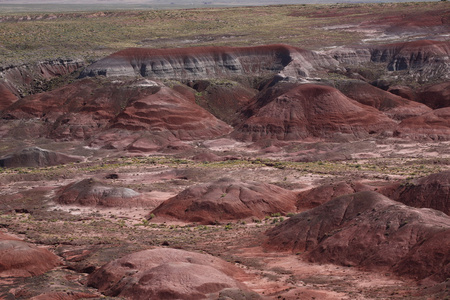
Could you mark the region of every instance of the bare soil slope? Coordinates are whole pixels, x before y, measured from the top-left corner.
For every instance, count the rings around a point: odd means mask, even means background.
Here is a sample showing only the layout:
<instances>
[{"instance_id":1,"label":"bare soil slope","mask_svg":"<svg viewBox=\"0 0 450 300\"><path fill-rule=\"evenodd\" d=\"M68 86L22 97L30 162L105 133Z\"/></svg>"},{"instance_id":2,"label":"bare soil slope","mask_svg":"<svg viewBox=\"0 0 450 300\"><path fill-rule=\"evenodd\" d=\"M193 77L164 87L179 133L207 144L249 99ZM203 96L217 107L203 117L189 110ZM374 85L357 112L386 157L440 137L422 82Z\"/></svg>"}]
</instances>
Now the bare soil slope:
<instances>
[{"instance_id":1,"label":"bare soil slope","mask_svg":"<svg viewBox=\"0 0 450 300\"><path fill-rule=\"evenodd\" d=\"M38 167L51 166L76 162L82 161L82 157L73 156L53 151L42 149L38 147L29 147L5 156L0 159L0 167L12 168L17 167Z\"/></svg>"},{"instance_id":2,"label":"bare soil slope","mask_svg":"<svg viewBox=\"0 0 450 300\"><path fill-rule=\"evenodd\" d=\"M278 91L273 97L265 98L265 94L260 94L264 97L256 99L244 113L248 118L232 132L234 137L245 140L273 139L286 140L299 140L309 137L331 137L337 133L345 134L355 137L367 137L371 134L380 134L391 129L395 126L395 122L376 109L359 103L347 97L333 87L311 84L305 84L293 87L287 84L285 92Z\"/></svg>"},{"instance_id":3,"label":"bare soil slope","mask_svg":"<svg viewBox=\"0 0 450 300\"><path fill-rule=\"evenodd\" d=\"M450 107L444 107L446 108L437 109L423 115L409 118L402 121L398 126L394 135L404 138L434 140L450 140Z\"/></svg>"},{"instance_id":4,"label":"bare soil slope","mask_svg":"<svg viewBox=\"0 0 450 300\"><path fill-rule=\"evenodd\" d=\"M440 173L434 174L411 181L405 182L392 188L385 189L382 193L392 199L413 207L424 208L431 208L441 211L450 216L450 172L446 171Z\"/></svg>"},{"instance_id":5,"label":"bare soil slope","mask_svg":"<svg viewBox=\"0 0 450 300\"><path fill-rule=\"evenodd\" d=\"M106 295L123 297L131 299L203 299L213 293L217 294L224 289L240 289L245 292L249 292L248 288L235 279L243 275L243 271L229 263L209 255L168 248L160 248L158 249L146 250L128 255L105 265L90 275L88 281L88 285L96 287ZM260 297L253 295L255 300Z\"/></svg>"},{"instance_id":6,"label":"bare soil slope","mask_svg":"<svg viewBox=\"0 0 450 300\"><path fill-rule=\"evenodd\" d=\"M320 206L295 216L267 232L268 239L266 243L266 248L297 252L307 251L306 255L311 261L323 263L329 262L342 265L363 267L373 269L385 268L420 279L431 277L436 280L443 281L448 277L450 250L434 242L438 237L447 236L450 229L450 218L441 212L433 210L412 208L398 202L393 201L376 192L368 191L339 197ZM430 257L440 257L429 262L421 252L426 248ZM406 269L405 260L410 263Z\"/></svg>"},{"instance_id":7,"label":"bare soil slope","mask_svg":"<svg viewBox=\"0 0 450 300\"><path fill-rule=\"evenodd\" d=\"M5 234L0 234L0 277L27 277L40 275L60 265L60 259L54 254L44 248L40 248Z\"/></svg>"},{"instance_id":8,"label":"bare soil slope","mask_svg":"<svg viewBox=\"0 0 450 300\"><path fill-rule=\"evenodd\" d=\"M345 81L338 84L338 89L348 97L359 102L360 103L374 107L383 112L392 119L398 120L402 120L409 117L414 117L431 111L431 109L425 105L397 96L373 86L368 83L361 81L349 81Z\"/></svg>"},{"instance_id":9,"label":"bare soil slope","mask_svg":"<svg viewBox=\"0 0 450 300\"><path fill-rule=\"evenodd\" d=\"M92 178L88 178L77 182L74 182L60 189L57 193L55 200L57 203L69 205L97 206L112 207L118 206L119 207L136 207L144 205L145 201L140 194L131 189L127 188L112 186Z\"/></svg>"},{"instance_id":10,"label":"bare soil slope","mask_svg":"<svg viewBox=\"0 0 450 300\"><path fill-rule=\"evenodd\" d=\"M325 185L321 185L315 188L298 193L296 205L298 211L304 211L321 205L337 197L358 192L371 190L374 189L358 182L337 182L339 183Z\"/></svg>"},{"instance_id":11,"label":"bare soil slope","mask_svg":"<svg viewBox=\"0 0 450 300\"><path fill-rule=\"evenodd\" d=\"M204 224L214 224L219 222L244 219L253 217L261 219L274 213L279 213L284 214L295 211L295 193L273 185L267 184L248 182L240 182L225 178L212 183L194 186L187 189L163 203L151 212L157 217L173 218L188 222L196 222Z\"/></svg>"}]
</instances>

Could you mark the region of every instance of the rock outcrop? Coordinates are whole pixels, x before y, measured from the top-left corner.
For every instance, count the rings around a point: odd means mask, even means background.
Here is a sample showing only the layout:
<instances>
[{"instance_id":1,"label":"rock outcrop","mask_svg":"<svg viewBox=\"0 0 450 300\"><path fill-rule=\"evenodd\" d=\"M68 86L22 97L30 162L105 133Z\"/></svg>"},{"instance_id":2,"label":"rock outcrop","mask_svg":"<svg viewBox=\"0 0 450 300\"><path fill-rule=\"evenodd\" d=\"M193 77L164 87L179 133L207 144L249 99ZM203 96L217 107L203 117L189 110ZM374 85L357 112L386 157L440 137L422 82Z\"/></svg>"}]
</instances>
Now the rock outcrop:
<instances>
[{"instance_id":1,"label":"rock outcrop","mask_svg":"<svg viewBox=\"0 0 450 300\"><path fill-rule=\"evenodd\" d=\"M450 107L444 107L446 108L437 109L423 115L409 118L402 121L396 129L395 136L405 138L431 140L450 140Z\"/></svg>"},{"instance_id":2,"label":"rock outcrop","mask_svg":"<svg viewBox=\"0 0 450 300\"><path fill-rule=\"evenodd\" d=\"M349 266L357 266L372 269L390 269L400 274L410 276L416 279L429 278L438 282L445 281L450 274L450 253L447 242L440 244L436 241L444 237L447 241L450 233L450 218L441 212L433 210L413 208L389 199L382 195L371 191L367 191L339 197L311 210L299 214L293 217L267 232L266 248L288 251L299 252L307 251L306 256L312 261L322 263L332 263Z\"/></svg>"},{"instance_id":3,"label":"rock outcrop","mask_svg":"<svg viewBox=\"0 0 450 300\"><path fill-rule=\"evenodd\" d=\"M8 155L4 157L0 158L0 167L10 168L21 167L41 167L58 165L81 161L83 158L75 156L68 155L61 153L47 150L36 147L32 147L28 148L25 148L17 152Z\"/></svg>"},{"instance_id":4,"label":"rock outcrop","mask_svg":"<svg viewBox=\"0 0 450 300\"><path fill-rule=\"evenodd\" d=\"M287 76L301 77L309 76L310 72L318 68L336 66L336 62L330 58L313 52L290 46L281 44L250 47L205 47L165 49L130 48L115 53L87 67L80 76L139 76L153 78L175 78L179 80L186 80L220 78L227 78L245 75L256 76L282 73Z\"/></svg>"},{"instance_id":5,"label":"rock outcrop","mask_svg":"<svg viewBox=\"0 0 450 300\"><path fill-rule=\"evenodd\" d=\"M387 67L389 71L416 70L422 76L435 76L438 74L443 74L446 79L450 78L449 72L450 64L449 58L450 52L450 42L446 41L441 41L422 40L418 41L406 42L390 44L374 47L371 53L371 62L377 62L388 63Z\"/></svg>"},{"instance_id":6,"label":"rock outcrop","mask_svg":"<svg viewBox=\"0 0 450 300\"><path fill-rule=\"evenodd\" d=\"M238 139L255 141L262 139L297 140L313 137L330 138L337 134L344 134L357 138L366 137L373 134L380 134L390 131L395 127L396 123L375 108L361 104L347 97L336 89L327 86L312 84L293 85L289 84L279 84L266 91L260 93L253 103L243 112L243 116L247 116L246 120L236 128L232 135Z\"/></svg>"},{"instance_id":7,"label":"rock outcrop","mask_svg":"<svg viewBox=\"0 0 450 300\"><path fill-rule=\"evenodd\" d=\"M207 298L212 295L218 296L219 292L225 289L242 289L242 295L246 293L253 296L241 298L245 299L259 299L258 295L250 292L248 288L235 279L243 275L243 271L229 263L209 255L168 248L158 248L134 253L108 263L90 275L88 279L88 285L99 289L99 291L108 296L121 297L128 299L183 299L190 300Z\"/></svg>"},{"instance_id":8,"label":"rock outcrop","mask_svg":"<svg viewBox=\"0 0 450 300\"><path fill-rule=\"evenodd\" d=\"M270 184L236 182L230 179L225 178L210 184L204 184L191 187L164 202L152 212L157 218L163 218L175 219L188 222L197 222L203 224L214 224L218 222L244 219L252 217L261 219L274 213L279 213L284 214L296 211L295 205L296 197L295 193Z\"/></svg>"}]
</instances>

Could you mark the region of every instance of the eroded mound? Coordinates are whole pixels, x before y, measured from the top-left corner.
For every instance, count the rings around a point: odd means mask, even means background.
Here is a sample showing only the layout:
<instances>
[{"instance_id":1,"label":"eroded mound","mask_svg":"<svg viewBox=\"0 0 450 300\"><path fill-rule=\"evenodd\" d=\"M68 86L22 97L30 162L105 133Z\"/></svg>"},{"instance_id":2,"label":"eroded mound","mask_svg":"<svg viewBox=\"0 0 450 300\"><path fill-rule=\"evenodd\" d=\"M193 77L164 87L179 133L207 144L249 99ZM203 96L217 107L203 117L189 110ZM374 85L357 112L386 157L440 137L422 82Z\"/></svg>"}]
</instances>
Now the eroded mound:
<instances>
[{"instance_id":1,"label":"eroded mound","mask_svg":"<svg viewBox=\"0 0 450 300\"><path fill-rule=\"evenodd\" d=\"M421 102L430 107L434 109L444 108L450 106L450 80L442 83L428 86L425 87L419 91L418 96Z\"/></svg>"},{"instance_id":2,"label":"eroded mound","mask_svg":"<svg viewBox=\"0 0 450 300\"><path fill-rule=\"evenodd\" d=\"M324 185L305 191L299 193L297 197L297 201L296 205L298 211L302 211L310 209L316 207L325 203L337 197L362 191L372 190L370 187L365 185L358 182L339 182L335 184Z\"/></svg>"},{"instance_id":3,"label":"eroded mound","mask_svg":"<svg viewBox=\"0 0 450 300\"><path fill-rule=\"evenodd\" d=\"M38 167L51 166L65 164L73 162L81 161L83 159L80 157L72 156L57 152L47 150L36 147L31 147L29 148L25 148L19 151L1 158L0 159L0 167L14 168L15 167Z\"/></svg>"},{"instance_id":4,"label":"eroded mound","mask_svg":"<svg viewBox=\"0 0 450 300\"><path fill-rule=\"evenodd\" d=\"M430 175L410 182L406 182L397 186L393 191L386 190L385 195L392 199L403 203L410 206L421 208L431 208L441 211L450 216L450 171L446 171L439 173Z\"/></svg>"},{"instance_id":5,"label":"eroded mound","mask_svg":"<svg viewBox=\"0 0 450 300\"><path fill-rule=\"evenodd\" d=\"M171 142L178 139L186 140L213 138L230 132L232 127L219 120L207 111L196 104L194 99L177 85L172 89L161 83L143 79L113 80L93 78L86 78L52 91L31 96L21 99L3 111L3 117L7 119L24 120L32 120L40 124L35 128L44 128L40 134L59 140L92 140L92 144L101 147L119 141L122 149L129 147L133 150L151 151L166 147ZM115 132L123 129L125 138Z\"/></svg>"},{"instance_id":6,"label":"eroded mound","mask_svg":"<svg viewBox=\"0 0 450 300\"><path fill-rule=\"evenodd\" d=\"M124 297L130 299L204 299L210 294L218 294L222 289L235 288L248 291L245 285L235 279L243 275L243 271L229 263L209 255L168 248L160 248L158 249L146 250L128 255L108 263L90 275L88 281L88 285L98 288L100 292L108 296ZM243 299L254 299L255 295Z\"/></svg>"},{"instance_id":7,"label":"eroded mound","mask_svg":"<svg viewBox=\"0 0 450 300\"><path fill-rule=\"evenodd\" d=\"M211 113L220 120L232 125L236 122L236 114L249 104L251 100L255 95L257 91L247 87L240 83L235 81L223 79L218 79L214 80L201 80L195 81L190 84L197 92L196 103L198 104Z\"/></svg>"},{"instance_id":8,"label":"eroded mound","mask_svg":"<svg viewBox=\"0 0 450 300\"><path fill-rule=\"evenodd\" d=\"M133 131L142 130L160 132L170 134L170 135L183 140L202 139L214 137L229 133L232 129L227 124L219 120L205 110L182 95L167 87L161 87L159 91L156 93L132 102L113 120L113 128L119 128Z\"/></svg>"},{"instance_id":9,"label":"eroded mound","mask_svg":"<svg viewBox=\"0 0 450 300\"><path fill-rule=\"evenodd\" d=\"M401 274L412 276L418 279L422 279L430 276L433 280L444 281L450 274L450 250L435 242L438 237L447 236L450 231L450 217L436 210L413 208L389 199L382 195L371 191L367 191L339 197L311 210L299 214L293 217L267 232L268 239L265 244L266 248L288 251L299 252L308 251L306 255L311 261L323 263L329 262L349 266L359 266L373 269L384 268L392 269ZM424 253L425 248L429 253Z\"/></svg>"},{"instance_id":10,"label":"eroded mound","mask_svg":"<svg viewBox=\"0 0 450 300\"><path fill-rule=\"evenodd\" d=\"M60 261L58 257L46 249L37 247L2 233L0 236L0 277L27 277L40 275L60 265Z\"/></svg>"},{"instance_id":11,"label":"eroded mound","mask_svg":"<svg viewBox=\"0 0 450 300\"><path fill-rule=\"evenodd\" d=\"M401 122L396 129L395 136L406 138L417 139L450 140L450 107L444 107L446 108L437 109L423 115L406 119Z\"/></svg>"},{"instance_id":12,"label":"eroded mound","mask_svg":"<svg viewBox=\"0 0 450 300\"><path fill-rule=\"evenodd\" d=\"M116 206L125 207L139 206L146 205L140 194L129 188L110 186L95 179L91 178L72 183L60 189L57 193L55 200L57 203L69 205L97 206L114 207Z\"/></svg>"},{"instance_id":13,"label":"eroded mound","mask_svg":"<svg viewBox=\"0 0 450 300\"><path fill-rule=\"evenodd\" d=\"M369 80L374 80L387 89L391 83L398 84L399 80L406 84L413 82L441 82L449 79L450 67L448 63L448 59L450 52L450 41L422 40L392 43L390 44L367 46L359 46L350 48L342 47L338 47L327 52L331 56L344 66L358 70L359 76L353 76L354 74L347 74L354 78L360 78L360 76ZM419 26L413 31L416 35ZM442 26L448 31L448 25ZM381 73L377 74L380 70L384 74L380 77ZM387 21L384 17L383 23ZM391 73L394 70L395 75Z\"/></svg>"},{"instance_id":14,"label":"eroded mound","mask_svg":"<svg viewBox=\"0 0 450 300\"><path fill-rule=\"evenodd\" d=\"M244 219L252 217L263 218L274 213L280 213L285 214L296 210L295 205L296 197L295 193L270 184L238 182L230 179L222 179L210 184L204 184L191 187L185 190L176 196L164 202L152 212L155 216L159 217L176 219L188 222L198 222L204 224L212 224L223 221Z\"/></svg>"},{"instance_id":15,"label":"eroded mound","mask_svg":"<svg viewBox=\"0 0 450 300\"><path fill-rule=\"evenodd\" d=\"M341 82L337 85L339 90L348 97L357 101L360 103L374 107L383 112L391 118L398 120L402 120L406 118L421 115L431 111L431 109L425 105L397 96L373 86L365 82L349 80Z\"/></svg>"},{"instance_id":16,"label":"eroded mound","mask_svg":"<svg viewBox=\"0 0 450 300\"><path fill-rule=\"evenodd\" d=\"M376 62L388 63L387 67L389 71L401 71L408 70L416 72L421 76L428 79L433 78L448 79L449 67L446 63L450 54L450 41L417 40L417 41L395 43L384 45L374 47L371 52L371 61Z\"/></svg>"},{"instance_id":17,"label":"eroded mound","mask_svg":"<svg viewBox=\"0 0 450 300\"><path fill-rule=\"evenodd\" d=\"M39 119L47 129L46 135L52 138L61 139L87 139L97 132L103 130L108 127L109 121L116 116L126 107L127 103L158 91L158 85L153 83L130 81L125 82L121 81L112 81L90 78L77 81L73 83L52 91L29 96L21 99L3 112L4 116L11 119Z\"/></svg>"},{"instance_id":18,"label":"eroded mound","mask_svg":"<svg viewBox=\"0 0 450 300\"><path fill-rule=\"evenodd\" d=\"M242 115L249 117L231 133L234 137L245 140L273 139L284 140L298 140L310 137L331 137L338 133L360 138L389 131L395 126L395 122L373 107L363 105L347 97L333 87L311 84L296 85L284 84L280 87L276 87L276 92L263 91Z\"/></svg>"},{"instance_id":19,"label":"eroded mound","mask_svg":"<svg viewBox=\"0 0 450 300\"><path fill-rule=\"evenodd\" d=\"M246 75L257 76L267 74L275 74L281 71L290 76L307 76L311 70L320 65L335 65L332 59L315 59L320 56L309 51L294 47L280 44L281 45L269 45L250 47L199 47L166 49L130 48L115 53L89 66L83 71L82 76L96 76L100 75L111 76L140 76L154 78L175 78L179 80L196 79L206 79Z\"/></svg>"},{"instance_id":20,"label":"eroded mound","mask_svg":"<svg viewBox=\"0 0 450 300\"><path fill-rule=\"evenodd\" d=\"M6 108L19 99L18 98L12 91L11 91L6 83L0 82L0 111Z\"/></svg>"}]
</instances>

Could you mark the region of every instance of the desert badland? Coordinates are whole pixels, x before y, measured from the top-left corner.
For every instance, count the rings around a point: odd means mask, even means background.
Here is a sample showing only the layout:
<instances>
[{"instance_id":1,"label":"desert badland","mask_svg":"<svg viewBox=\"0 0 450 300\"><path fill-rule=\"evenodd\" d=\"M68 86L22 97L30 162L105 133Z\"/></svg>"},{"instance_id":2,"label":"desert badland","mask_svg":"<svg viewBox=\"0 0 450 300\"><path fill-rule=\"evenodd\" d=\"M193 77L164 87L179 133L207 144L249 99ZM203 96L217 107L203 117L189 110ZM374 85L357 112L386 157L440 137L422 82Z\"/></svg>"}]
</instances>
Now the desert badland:
<instances>
[{"instance_id":1,"label":"desert badland","mask_svg":"<svg viewBox=\"0 0 450 300\"><path fill-rule=\"evenodd\" d=\"M448 299L450 295L450 6L447 1L406 3L293 5L155 10L129 10L0 12L0 298L5 299Z\"/></svg>"}]
</instances>

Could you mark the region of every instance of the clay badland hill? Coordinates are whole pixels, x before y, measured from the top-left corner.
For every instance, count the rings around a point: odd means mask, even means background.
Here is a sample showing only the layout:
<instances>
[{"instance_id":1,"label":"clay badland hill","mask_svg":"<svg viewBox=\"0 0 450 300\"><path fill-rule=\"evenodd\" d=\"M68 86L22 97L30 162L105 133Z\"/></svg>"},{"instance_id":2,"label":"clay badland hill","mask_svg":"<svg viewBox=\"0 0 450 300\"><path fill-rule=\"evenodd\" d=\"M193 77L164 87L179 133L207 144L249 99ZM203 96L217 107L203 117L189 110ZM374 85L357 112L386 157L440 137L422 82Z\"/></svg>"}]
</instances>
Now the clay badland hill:
<instances>
[{"instance_id":1,"label":"clay badland hill","mask_svg":"<svg viewBox=\"0 0 450 300\"><path fill-rule=\"evenodd\" d=\"M449 104L450 6L444 1L440 2L264 6L197 9L77 11L65 12L54 6L51 12L0 12L0 222L2 246L0 299L78 299L82 298L141 299L385 299L389 298L442 299L449 297L449 217L450 123Z\"/></svg>"},{"instance_id":2,"label":"clay badland hill","mask_svg":"<svg viewBox=\"0 0 450 300\"><path fill-rule=\"evenodd\" d=\"M151 212L155 215L164 217L173 218L189 222L197 222L203 224L211 224L236 220L248 219L252 217L260 219L268 215L277 214L286 214L295 211L295 194L279 187L267 184L237 182L228 178L223 178L209 185L194 186L169 199Z\"/></svg>"},{"instance_id":3,"label":"clay badland hill","mask_svg":"<svg viewBox=\"0 0 450 300\"><path fill-rule=\"evenodd\" d=\"M426 209L415 209L391 200L375 192L368 191L345 196L338 197L323 205L297 215L284 223L267 232L268 238L266 247L279 250L286 250L295 252L306 251L308 259L317 262L330 262L338 264L353 266L361 266L374 269L385 268L420 279L431 277L435 280L440 281L448 276L448 251L446 243L440 244L436 242L440 239L449 235L449 217L440 212ZM426 248L431 259L423 261L424 257L415 253L423 253L422 247ZM408 261L409 265L404 262Z\"/></svg>"}]
</instances>

